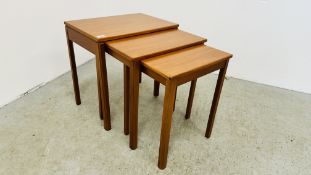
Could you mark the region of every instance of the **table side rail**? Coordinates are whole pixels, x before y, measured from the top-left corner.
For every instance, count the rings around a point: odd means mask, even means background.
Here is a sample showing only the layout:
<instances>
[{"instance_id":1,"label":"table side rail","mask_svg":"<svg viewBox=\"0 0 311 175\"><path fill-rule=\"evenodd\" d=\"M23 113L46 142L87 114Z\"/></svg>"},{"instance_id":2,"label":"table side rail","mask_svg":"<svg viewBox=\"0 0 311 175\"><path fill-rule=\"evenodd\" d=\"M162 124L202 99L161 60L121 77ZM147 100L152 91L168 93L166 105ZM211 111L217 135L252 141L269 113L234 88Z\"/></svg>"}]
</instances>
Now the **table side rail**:
<instances>
[{"instance_id":1,"label":"table side rail","mask_svg":"<svg viewBox=\"0 0 311 175\"><path fill-rule=\"evenodd\" d=\"M84 35L74 30L67 26L66 25L66 30L68 38L68 39L72 41L89 51L94 54L96 54L97 47L98 43L97 43Z\"/></svg>"}]
</instances>

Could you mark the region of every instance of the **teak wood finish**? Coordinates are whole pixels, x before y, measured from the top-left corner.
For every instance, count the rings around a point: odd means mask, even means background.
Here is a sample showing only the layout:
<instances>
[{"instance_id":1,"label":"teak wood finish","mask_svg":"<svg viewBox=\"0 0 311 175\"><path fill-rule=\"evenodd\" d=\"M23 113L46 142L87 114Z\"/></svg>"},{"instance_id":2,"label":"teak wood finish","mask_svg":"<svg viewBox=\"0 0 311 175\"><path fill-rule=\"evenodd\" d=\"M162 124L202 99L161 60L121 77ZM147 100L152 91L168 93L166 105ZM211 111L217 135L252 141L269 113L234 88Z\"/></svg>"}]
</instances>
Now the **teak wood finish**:
<instances>
[{"instance_id":1,"label":"teak wood finish","mask_svg":"<svg viewBox=\"0 0 311 175\"><path fill-rule=\"evenodd\" d=\"M159 152L158 165L160 169L166 168L169 143L171 125L172 121L172 115L174 107L174 98L175 100L177 86L192 80L189 95L186 118L189 118L191 110L192 102L197 78L216 70L220 70L215 91L205 135L208 139L211 135L212 129L215 118L216 112L225 75L229 60L232 56L231 54L203 45L199 45L163 55L145 60L141 61L143 66L142 71L151 77L165 85L166 85L163 109Z\"/></svg>"},{"instance_id":2,"label":"teak wood finish","mask_svg":"<svg viewBox=\"0 0 311 175\"><path fill-rule=\"evenodd\" d=\"M99 113L104 122L104 128L107 130L111 130L108 87L106 65L104 48L105 50L105 42L111 40L117 39L154 32L171 29L178 28L178 24L170 22L157 18L143 14L130 14L126 15L123 15L79 20L65 21L65 27L72 75L76 103L77 105L81 104L80 92L79 89L75 58L73 44L73 42L79 45L92 53L96 55L96 62L99 102ZM124 127L124 133L128 133L128 128ZM124 106L126 112L128 106ZM126 115L125 118L129 118Z\"/></svg>"},{"instance_id":3,"label":"teak wood finish","mask_svg":"<svg viewBox=\"0 0 311 175\"><path fill-rule=\"evenodd\" d=\"M186 119L190 117L192 104L197 78L216 70L220 70L215 91L208 122L205 137L210 138L222 87L229 60L232 55L213 48L202 45L206 39L178 30L178 24L173 23L146 15L142 14L130 14L125 15L70 21L66 21L65 25L70 62L71 69L76 102L77 106L81 103L75 59L73 45L74 42L96 55L96 62L99 102L99 113L104 122L104 129L111 130L108 84L105 56L105 51L120 60L124 65L124 134L130 133L130 149L137 149L138 98L139 94L139 83L141 80L141 71L155 79L154 86L154 96L159 96L159 83L166 85L162 121L158 165L160 169L166 168L173 109L174 110L177 86L185 83L191 81L191 85L188 100L186 115Z\"/></svg>"},{"instance_id":4,"label":"teak wood finish","mask_svg":"<svg viewBox=\"0 0 311 175\"><path fill-rule=\"evenodd\" d=\"M113 56L125 64L129 69L130 78L129 85L130 89L128 94L125 94L125 99L127 95L129 95L129 109L130 114L124 117L130 117L130 119L125 119L125 121L129 121L130 135L130 149L137 149L138 111L138 105L139 83L139 77L141 70L141 60L147 59L154 56L161 55L183 49L189 47L202 44L207 41L206 39L177 29L173 29L171 30L167 30L154 33L147 34L116 40L106 42L106 52ZM154 95L157 96L158 94L158 85L155 81L155 86Z\"/></svg>"},{"instance_id":5,"label":"teak wood finish","mask_svg":"<svg viewBox=\"0 0 311 175\"><path fill-rule=\"evenodd\" d=\"M136 36L117 40L109 41L107 43L107 52L111 54L111 52L128 61L137 61L163 54L196 45L201 44L207 41L206 39L177 29L173 29L171 30L167 30L154 33Z\"/></svg>"},{"instance_id":6,"label":"teak wood finish","mask_svg":"<svg viewBox=\"0 0 311 175\"><path fill-rule=\"evenodd\" d=\"M193 101L195 90L197 79L193 80L192 79L189 93L188 99L187 106L186 110L185 119L189 119L190 117L192 107Z\"/></svg>"},{"instance_id":7,"label":"teak wood finish","mask_svg":"<svg viewBox=\"0 0 311 175\"><path fill-rule=\"evenodd\" d=\"M85 19L77 20L65 21L65 25L70 28L76 31L89 38L93 41L100 42L104 42L109 40L113 40L138 35L155 32L162 30L165 30L174 28L178 28L178 24L140 13L135 14L130 14L114 16Z\"/></svg>"}]
</instances>

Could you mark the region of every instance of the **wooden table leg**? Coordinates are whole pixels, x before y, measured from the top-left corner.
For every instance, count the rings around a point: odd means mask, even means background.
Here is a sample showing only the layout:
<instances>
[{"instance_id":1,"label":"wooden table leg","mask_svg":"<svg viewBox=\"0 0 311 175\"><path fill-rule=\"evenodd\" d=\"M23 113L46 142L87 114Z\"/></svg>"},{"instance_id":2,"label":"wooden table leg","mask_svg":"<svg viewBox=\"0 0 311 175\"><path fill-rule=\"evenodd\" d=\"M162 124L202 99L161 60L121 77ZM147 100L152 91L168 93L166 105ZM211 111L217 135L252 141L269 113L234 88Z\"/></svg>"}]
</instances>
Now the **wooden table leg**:
<instances>
[{"instance_id":1,"label":"wooden table leg","mask_svg":"<svg viewBox=\"0 0 311 175\"><path fill-rule=\"evenodd\" d=\"M159 92L160 84L158 81L154 80L154 89L153 93L155 97L159 96ZM176 97L177 95L176 93L175 95L174 106L173 110L175 110ZM176 88L176 92L177 94L177 89Z\"/></svg>"},{"instance_id":2,"label":"wooden table leg","mask_svg":"<svg viewBox=\"0 0 311 175\"><path fill-rule=\"evenodd\" d=\"M153 93L155 97L159 96L159 92L160 84L158 81L154 80L154 89ZM175 108L176 98L177 94L175 94L174 106L173 110L174 112ZM177 93L177 88L175 92Z\"/></svg>"},{"instance_id":3,"label":"wooden table leg","mask_svg":"<svg viewBox=\"0 0 311 175\"><path fill-rule=\"evenodd\" d=\"M177 92L177 88L176 86L175 95L173 107L173 111L175 111L176 102Z\"/></svg>"},{"instance_id":4,"label":"wooden table leg","mask_svg":"<svg viewBox=\"0 0 311 175\"><path fill-rule=\"evenodd\" d=\"M129 70L130 70L128 66L124 64L124 134L127 135L129 134L129 98L130 100L129 95L129 90L130 78L129 74L130 74Z\"/></svg>"},{"instance_id":5,"label":"wooden table leg","mask_svg":"<svg viewBox=\"0 0 311 175\"><path fill-rule=\"evenodd\" d=\"M191 81L191 85L190 87L188 99L186 112L185 119L189 119L190 117L192 107L193 101L195 90L197 79Z\"/></svg>"},{"instance_id":6,"label":"wooden table leg","mask_svg":"<svg viewBox=\"0 0 311 175\"><path fill-rule=\"evenodd\" d=\"M159 96L159 89L160 83L158 81L154 80L154 88L153 95L156 96L154 97Z\"/></svg>"},{"instance_id":7,"label":"wooden table leg","mask_svg":"<svg viewBox=\"0 0 311 175\"><path fill-rule=\"evenodd\" d=\"M166 84L164 101L162 119L162 123L160 141L159 155L158 162L158 166L160 169L164 169L166 167L169 144L170 134L171 124L172 120L173 108L176 91L177 86L175 81L173 80L169 80Z\"/></svg>"},{"instance_id":8,"label":"wooden table leg","mask_svg":"<svg viewBox=\"0 0 311 175\"><path fill-rule=\"evenodd\" d=\"M130 68L130 138L129 145L132 150L135 150L137 147L137 143L138 125L138 115L139 95L139 75L141 71L140 70L140 63L138 62L132 62L132 64Z\"/></svg>"},{"instance_id":9,"label":"wooden table leg","mask_svg":"<svg viewBox=\"0 0 311 175\"><path fill-rule=\"evenodd\" d=\"M110 130L111 128L110 113L109 98L108 87L107 74L106 65L105 54L104 49L102 45L98 44L96 52L96 61L97 75L99 78L99 82L100 82L98 87L100 88L100 96L99 100L101 100L100 102L102 105L103 118L104 126L105 130Z\"/></svg>"},{"instance_id":10,"label":"wooden table leg","mask_svg":"<svg viewBox=\"0 0 311 175\"><path fill-rule=\"evenodd\" d=\"M224 67L220 69L220 71L218 77L216 86L213 99L211 108L209 116L209 118L205 135L205 137L210 138L214 122L218 104L222 88L225 77L226 72L228 64L228 61L227 61Z\"/></svg>"},{"instance_id":11,"label":"wooden table leg","mask_svg":"<svg viewBox=\"0 0 311 175\"><path fill-rule=\"evenodd\" d=\"M100 119L103 120L103 113L102 106L101 93L100 80L99 76L98 76L97 77L97 85L98 93L99 107L99 111ZM96 69L97 71L97 75L100 75L99 74L98 69Z\"/></svg>"},{"instance_id":12,"label":"wooden table leg","mask_svg":"<svg viewBox=\"0 0 311 175\"><path fill-rule=\"evenodd\" d=\"M69 55L70 61L71 70L73 83L74 90L75 96L75 100L77 105L80 105L81 103L79 87L78 80L77 72L76 67L75 56L74 52L73 43L72 41L68 39L68 35L66 31L67 37L67 42Z\"/></svg>"}]
</instances>

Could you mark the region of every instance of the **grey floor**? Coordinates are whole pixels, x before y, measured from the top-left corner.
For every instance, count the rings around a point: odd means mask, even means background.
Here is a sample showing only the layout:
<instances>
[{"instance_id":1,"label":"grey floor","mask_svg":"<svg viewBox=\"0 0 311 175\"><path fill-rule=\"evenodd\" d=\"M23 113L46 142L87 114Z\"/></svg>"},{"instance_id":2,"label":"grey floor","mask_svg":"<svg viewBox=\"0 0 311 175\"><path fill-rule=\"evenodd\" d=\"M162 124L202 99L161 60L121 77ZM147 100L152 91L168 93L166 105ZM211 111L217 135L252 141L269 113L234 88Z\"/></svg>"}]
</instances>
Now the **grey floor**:
<instances>
[{"instance_id":1,"label":"grey floor","mask_svg":"<svg viewBox=\"0 0 311 175\"><path fill-rule=\"evenodd\" d=\"M152 97L153 80L144 75L140 89L139 132L139 142L138 149L133 151L128 148L128 136L123 135L123 92L122 65L108 57L108 64L110 99L112 122L112 130L108 132L104 130L98 115L98 108L95 67L94 61L90 61L79 68L79 76L82 101L80 106L75 106L70 72L65 74L32 93L7 105L0 109L0 175L7 175L21 174L25 175L44 174L70 175L83 174L211 174L219 175L232 174L290 174L311 175L311 95L291 91L231 78L225 82L211 139L204 138L205 129L216 79L216 75L209 75L198 80L191 118L189 121L184 119L189 84L179 87L175 112L174 112L167 169L163 170L157 169L157 162L160 130L163 98L163 85L161 89L159 98Z\"/></svg>"}]
</instances>

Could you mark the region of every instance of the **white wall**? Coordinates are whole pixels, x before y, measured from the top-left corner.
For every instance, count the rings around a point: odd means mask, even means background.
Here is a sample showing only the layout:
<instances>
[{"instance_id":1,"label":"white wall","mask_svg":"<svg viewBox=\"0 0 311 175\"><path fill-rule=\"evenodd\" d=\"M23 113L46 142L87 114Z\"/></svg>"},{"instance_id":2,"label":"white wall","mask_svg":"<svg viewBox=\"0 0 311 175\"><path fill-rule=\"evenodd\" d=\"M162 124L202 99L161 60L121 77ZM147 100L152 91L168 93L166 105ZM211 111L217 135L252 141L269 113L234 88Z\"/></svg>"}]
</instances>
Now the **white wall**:
<instances>
[{"instance_id":1,"label":"white wall","mask_svg":"<svg viewBox=\"0 0 311 175\"><path fill-rule=\"evenodd\" d=\"M122 0L95 0L91 1L81 0L55 0L51 1L33 0L24 1L12 0L1 0L0 15L0 106L6 104L31 88L41 83L49 81L70 69L68 60L63 21L67 20L138 12L142 12L179 23L181 29L207 37L209 44L234 54L234 58L229 66L228 75L239 78L271 85L303 92L311 93L311 57L309 53L311 37L311 1L305 0L201 0L194 1L166 0L155 0L151 1L139 0L126 1ZM94 57L79 47L76 51L78 65Z\"/></svg>"}]
</instances>

